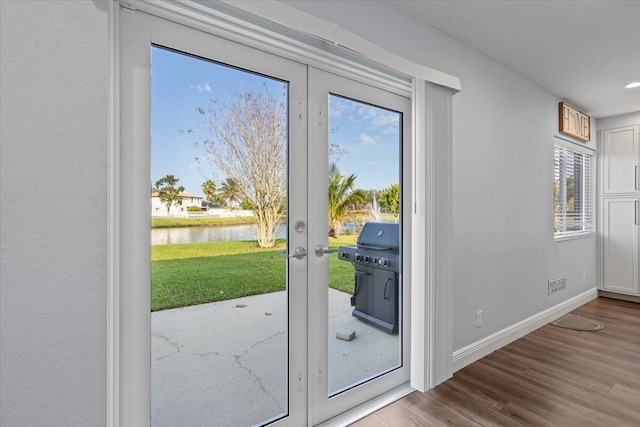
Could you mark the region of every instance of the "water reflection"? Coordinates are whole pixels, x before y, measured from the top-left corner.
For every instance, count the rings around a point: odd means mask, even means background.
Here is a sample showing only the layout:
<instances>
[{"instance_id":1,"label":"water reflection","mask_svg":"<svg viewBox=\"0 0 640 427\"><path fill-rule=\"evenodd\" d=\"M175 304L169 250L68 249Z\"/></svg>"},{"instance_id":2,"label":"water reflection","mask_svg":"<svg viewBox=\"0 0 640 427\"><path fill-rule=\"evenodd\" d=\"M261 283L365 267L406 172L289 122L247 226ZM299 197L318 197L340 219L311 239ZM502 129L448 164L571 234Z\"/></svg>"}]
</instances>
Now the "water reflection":
<instances>
[{"instance_id":1,"label":"water reflection","mask_svg":"<svg viewBox=\"0 0 640 427\"><path fill-rule=\"evenodd\" d=\"M233 226L199 227L156 228L151 230L151 244L155 245L205 242L224 241L255 240L255 225L235 225ZM277 238L286 238L286 226L282 225L278 227Z\"/></svg>"}]
</instances>

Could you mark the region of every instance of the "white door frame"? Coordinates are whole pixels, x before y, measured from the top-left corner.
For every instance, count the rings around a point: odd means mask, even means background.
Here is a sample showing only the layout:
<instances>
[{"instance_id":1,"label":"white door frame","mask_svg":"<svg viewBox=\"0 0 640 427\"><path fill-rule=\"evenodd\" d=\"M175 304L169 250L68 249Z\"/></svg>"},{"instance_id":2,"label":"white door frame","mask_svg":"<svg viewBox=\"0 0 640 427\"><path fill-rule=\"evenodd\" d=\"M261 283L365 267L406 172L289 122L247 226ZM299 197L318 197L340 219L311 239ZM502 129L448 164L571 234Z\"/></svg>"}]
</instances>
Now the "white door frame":
<instances>
[{"instance_id":1,"label":"white door frame","mask_svg":"<svg viewBox=\"0 0 640 427\"><path fill-rule=\"evenodd\" d=\"M127 396L136 391L123 387L121 380L130 373L126 367L128 360L121 347L127 346L125 326L121 313L127 309L121 293L128 281L121 272L127 269L128 255L136 248L124 246L121 236L140 231L140 225L128 220L121 212L136 191L121 186L126 159L122 158L120 137L121 123L121 89L120 63L123 59L120 40L120 7L143 10L204 31L222 36L288 58L298 58L305 63L360 80L375 81L374 85L403 94L410 90L413 104L412 152L413 197L412 204L413 229L412 256L414 261L412 272L412 313L411 386L422 391L433 387L452 375L452 300L450 271L452 194L451 182L452 96L460 90L460 81L455 77L404 59L332 24L278 2L245 2L221 9L215 4L208 6L188 1L178 3L140 0L129 0L120 5L120 0L111 0L109 4L109 110L108 271L108 388L107 417L109 426L131 425L121 421L121 415L132 410ZM262 27L261 19L233 12L236 6L251 14L271 20L271 24ZM384 399L373 399L371 407L360 410L365 413L390 402ZM290 39L290 31L300 31L299 36ZM327 40L321 48L317 47L317 40ZM381 70L396 70L388 74ZM136 346L125 349L134 352Z\"/></svg>"},{"instance_id":2,"label":"white door frame","mask_svg":"<svg viewBox=\"0 0 640 427\"><path fill-rule=\"evenodd\" d=\"M331 93L403 113L401 139L403 143L401 147L402 175L402 255L401 293L402 299L401 335L402 351L401 367L330 398L328 390L329 367L328 362L328 256L317 257L312 253L309 260L309 345L310 425L318 424L408 382L410 378L410 299L411 267L410 258L411 236L411 160L411 104L409 99L343 77L310 67L309 74L309 168L309 193L316 196L309 199L309 243L312 248L319 244L328 248L327 223L328 199L326 189L328 162L329 110L328 100Z\"/></svg>"}]
</instances>

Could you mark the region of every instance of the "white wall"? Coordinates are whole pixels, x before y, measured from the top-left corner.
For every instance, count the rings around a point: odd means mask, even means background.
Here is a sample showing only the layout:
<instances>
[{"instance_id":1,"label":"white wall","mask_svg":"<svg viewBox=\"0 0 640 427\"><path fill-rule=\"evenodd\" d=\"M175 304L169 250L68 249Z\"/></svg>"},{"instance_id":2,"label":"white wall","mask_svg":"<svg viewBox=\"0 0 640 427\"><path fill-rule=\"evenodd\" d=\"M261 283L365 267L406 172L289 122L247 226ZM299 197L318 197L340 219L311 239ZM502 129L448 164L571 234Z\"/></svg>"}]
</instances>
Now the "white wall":
<instances>
[{"instance_id":1,"label":"white wall","mask_svg":"<svg viewBox=\"0 0 640 427\"><path fill-rule=\"evenodd\" d=\"M33 2L1 1L1 152L0 177L2 195L0 209L1 238L0 307L1 328L0 361L0 423L3 427L22 426L104 426L106 422L107 290L107 80L108 50L106 2Z\"/></svg>"},{"instance_id":2,"label":"white wall","mask_svg":"<svg viewBox=\"0 0 640 427\"><path fill-rule=\"evenodd\" d=\"M637 112L621 115L598 119L596 122L597 130L600 131L607 129L640 124L640 111Z\"/></svg>"},{"instance_id":3,"label":"white wall","mask_svg":"<svg viewBox=\"0 0 640 427\"><path fill-rule=\"evenodd\" d=\"M1 138L1 365L0 425L92 426L106 423L107 161L107 15L105 2L1 2L2 123ZM412 60L460 76L464 90L454 97L454 270L454 349L461 348L595 286L595 238L554 243L552 217L552 145L557 126L556 120L558 99L449 37L425 25L388 3L362 2L308 2L297 6L309 10ZM546 280L561 275L568 276L568 290L547 297ZM475 329L475 311L484 310L485 326ZM582 272L586 272L587 284L582 284ZM36 203L47 210L32 209Z\"/></svg>"},{"instance_id":4,"label":"white wall","mask_svg":"<svg viewBox=\"0 0 640 427\"><path fill-rule=\"evenodd\" d=\"M412 17L390 3L365 1L350 2L334 1L286 1L286 3L336 24L411 60L459 76L463 90L453 97L453 242L454 350L462 348L594 287L596 246L595 238L553 242L553 138L557 133L558 99L545 91L452 38ZM567 290L547 296L547 279L567 275ZM484 327L475 328L477 310L484 311ZM588 146L595 149L595 136ZM586 284L581 283L583 271L586 275Z\"/></svg>"}]
</instances>

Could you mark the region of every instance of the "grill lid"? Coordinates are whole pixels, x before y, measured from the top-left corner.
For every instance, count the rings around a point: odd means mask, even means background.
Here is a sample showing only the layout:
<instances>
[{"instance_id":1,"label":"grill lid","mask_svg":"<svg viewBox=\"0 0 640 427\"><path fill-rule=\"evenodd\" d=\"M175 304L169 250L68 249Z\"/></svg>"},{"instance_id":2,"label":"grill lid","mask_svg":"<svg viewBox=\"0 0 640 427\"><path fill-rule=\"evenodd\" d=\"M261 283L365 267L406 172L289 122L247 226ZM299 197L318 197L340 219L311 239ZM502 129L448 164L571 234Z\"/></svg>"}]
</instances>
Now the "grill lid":
<instances>
[{"instance_id":1,"label":"grill lid","mask_svg":"<svg viewBox=\"0 0 640 427\"><path fill-rule=\"evenodd\" d=\"M399 247L399 223L390 223L366 222L359 235L357 241L358 246L376 249L392 250L398 253Z\"/></svg>"}]
</instances>

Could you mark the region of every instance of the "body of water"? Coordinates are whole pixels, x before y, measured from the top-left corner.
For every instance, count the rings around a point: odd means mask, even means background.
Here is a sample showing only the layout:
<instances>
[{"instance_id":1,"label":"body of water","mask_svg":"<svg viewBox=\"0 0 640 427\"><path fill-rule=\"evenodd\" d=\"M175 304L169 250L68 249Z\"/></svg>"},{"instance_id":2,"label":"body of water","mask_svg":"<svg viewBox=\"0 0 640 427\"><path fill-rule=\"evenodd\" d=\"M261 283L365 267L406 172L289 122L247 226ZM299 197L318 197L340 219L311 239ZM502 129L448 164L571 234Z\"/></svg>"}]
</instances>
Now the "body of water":
<instances>
[{"instance_id":1,"label":"body of water","mask_svg":"<svg viewBox=\"0 0 640 427\"><path fill-rule=\"evenodd\" d=\"M155 245L205 242L224 241L256 240L255 233L255 225L235 225L233 226L195 227L159 228L151 229L151 244ZM281 225L278 230L278 238L286 238L286 225Z\"/></svg>"}]
</instances>

